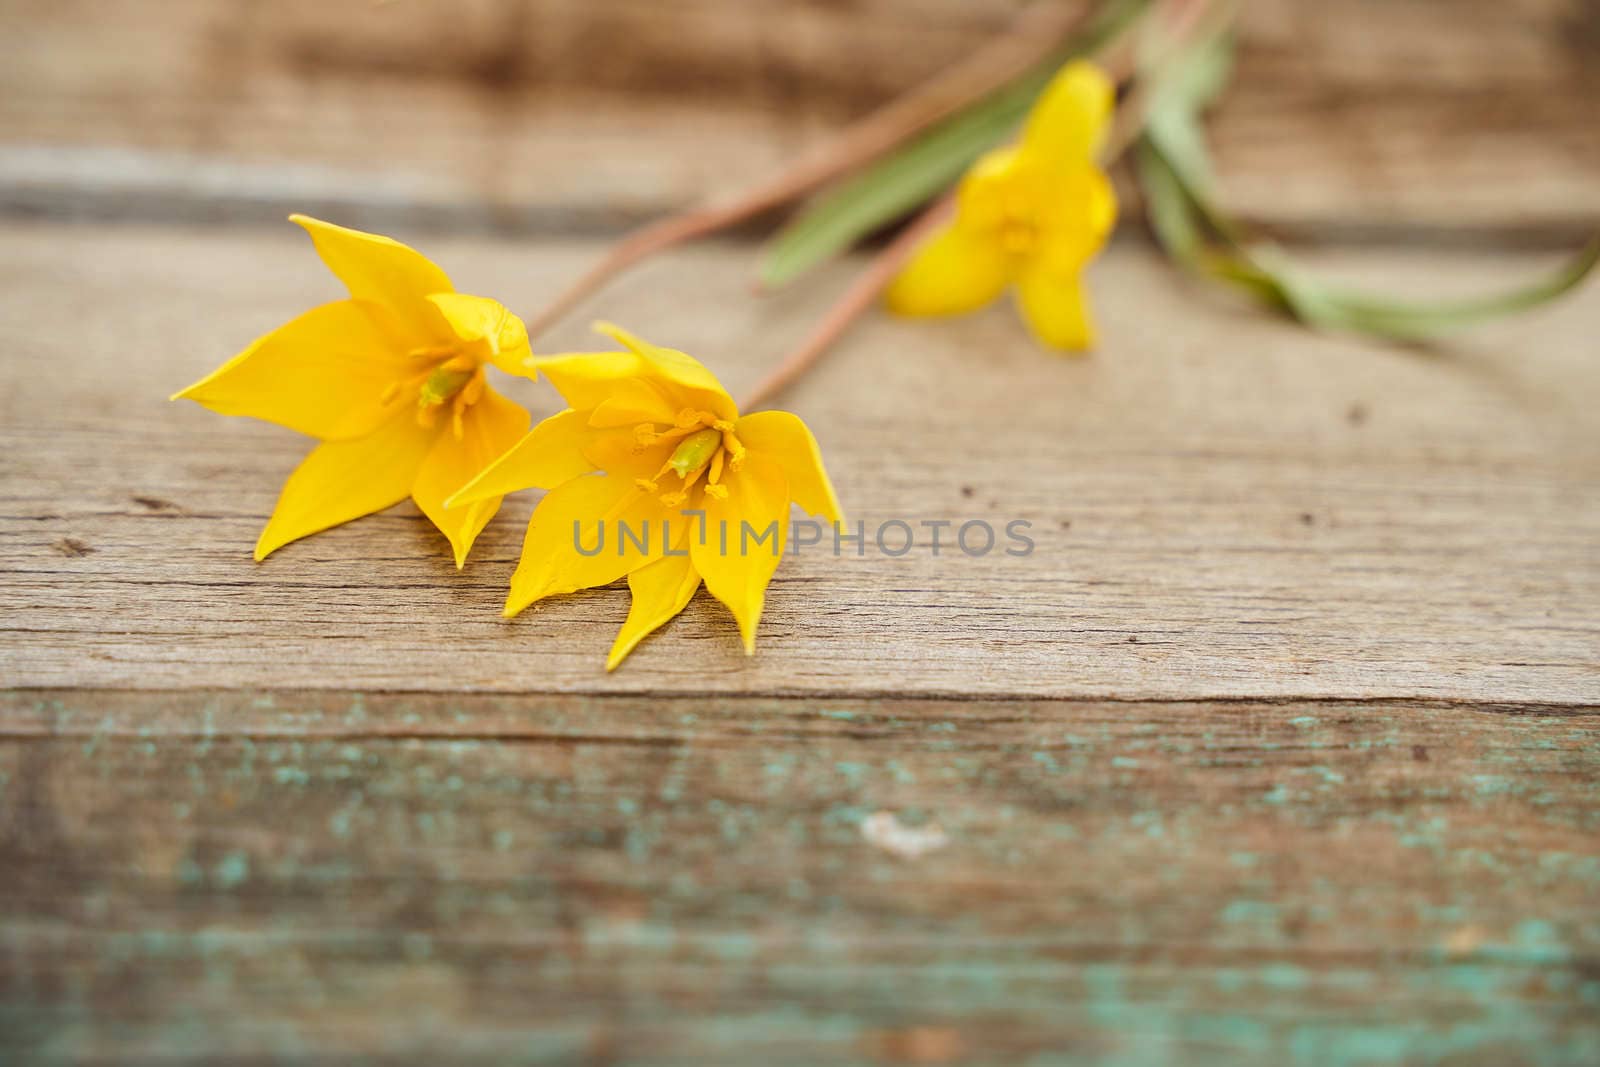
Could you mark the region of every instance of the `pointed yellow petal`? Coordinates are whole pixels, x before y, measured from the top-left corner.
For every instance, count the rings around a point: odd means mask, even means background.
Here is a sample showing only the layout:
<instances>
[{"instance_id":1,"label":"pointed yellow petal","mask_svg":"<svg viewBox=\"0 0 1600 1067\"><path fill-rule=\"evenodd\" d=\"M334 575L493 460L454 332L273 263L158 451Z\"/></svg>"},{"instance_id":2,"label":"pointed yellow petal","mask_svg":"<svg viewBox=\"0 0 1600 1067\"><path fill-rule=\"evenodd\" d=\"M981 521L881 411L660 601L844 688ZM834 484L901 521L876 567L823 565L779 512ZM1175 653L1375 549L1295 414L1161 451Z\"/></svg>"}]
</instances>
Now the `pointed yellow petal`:
<instances>
[{"instance_id":1,"label":"pointed yellow petal","mask_svg":"<svg viewBox=\"0 0 1600 1067\"><path fill-rule=\"evenodd\" d=\"M1117 198L1109 178L1099 167L1082 167L1055 180L1053 193L1067 209L1052 228L1030 267L1038 266L1057 274L1078 272L1103 248L1115 225L1118 212Z\"/></svg>"},{"instance_id":2,"label":"pointed yellow petal","mask_svg":"<svg viewBox=\"0 0 1600 1067\"><path fill-rule=\"evenodd\" d=\"M835 492L824 466L818 445L808 427L798 416L782 411L764 411L742 417L736 425L736 434L749 450L779 463L786 477L791 498L807 512L837 522L843 522L842 513Z\"/></svg>"},{"instance_id":3,"label":"pointed yellow petal","mask_svg":"<svg viewBox=\"0 0 1600 1067\"><path fill-rule=\"evenodd\" d=\"M674 537L688 520L662 506L655 495L642 491L630 477L598 474L574 478L549 492L534 511L503 614L510 617L543 598L607 584L663 555L662 523L670 518ZM624 527L635 538L648 544L647 550L622 533Z\"/></svg>"},{"instance_id":4,"label":"pointed yellow petal","mask_svg":"<svg viewBox=\"0 0 1600 1067\"><path fill-rule=\"evenodd\" d=\"M673 556L660 559L630 573L627 578L632 598L628 617L619 632L606 662L607 671L614 670L638 644L644 638L681 612L699 588L701 579L689 558Z\"/></svg>"},{"instance_id":5,"label":"pointed yellow petal","mask_svg":"<svg viewBox=\"0 0 1600 1067\"><path fill-rule=\"evenodd\" d=\"M1056 166L1078 166L1092 159L1098 150L1108 128L1115 103L1115 86L1106 73L1091 63L1078 61L1064 66L1038 98L1025 124L1021 145L1024 152L1045 164Z\"/></svg>"},{"instance_id":6,"label":"pointed yellow petal","mask_svg":"<svg viewBox=\"0 0 1600 1067\"><path fill-rule=\"evenodd\" d=\"M407 336L415 343L424 341L445 342L453 335L437 308L426 299L430 294L452 292L454 287L444 272L420 253L388 237L350 229L298 214L289 218L307 231L324 263L348 288L354 299L371 301L386 307L405 327Z\"/></svg>"},{"instance_id":7,"label":"pointed yellow petal","mask_svg":"<svg viewBox=\"0 0 1600 1067\"><path fill-rule=\"evenodd\" d=\"M747 652L753 654L756 633L764 603L765 590L777 567L788 535L789 489L782 467L771 459L750 452L741 470L724 476L723 482L729 493L725 501L707 495L702 504L706 513L703 544L698 523L690 532L690 553L695 568L702 576L708 589L734 614Z\"/></svg>"},{"instance_id":8,"label":"pointed yellow petal","mask_svg":"<svg viewBox=\"0 0 1600 1067\"><path fill-rule=\"evenodd\" d=\"M446 508L445 499L515 444L526 429L531 418L521 406L486 388L479 400L464 412L461 420L462 436L458 439L448 424L439 433L417 476L411 495L420 509L450 541L458 569L462 567L476 537L500 507L501 495L485 497L463 507Z\"/></svg>"},{"instance_id":9,"label":"pointed yellow petal","mask_svg":"<svg viewBox=\"0 0 1600 1067\"><path fill-rule=\"evenodd\" d=\"M261 338L210 375L174 395L173 399L191 399L218 413L259 418L323 439L358 437L372 431L387 413L382 394L403 372L403 365L369 306L348 300L317 307Z\"/></svg>"},{"instance_id":10,"label":"pointed yellow petal","mask_svg":"<svg viewBox=\"0 0 1600 1067\"><path fill-rule=\"evenodd\" d=\"M598 428L632 427L645 422L672 424L677 413L670 400L661 390L646 379L638 378L619 381L610 395L590 413L588 425Z\"/></svg>"},{"instance_id":11,"label":"pointed yellow petal","mask_svg":"<svg viewBox=\"0 0 1600 1067\"><path fill-rule=\"evenodd\" d=\"M257 543L254 556L259 561L283 545L316 532L384 509L409 497L417 472L433 443L435 431L419 427L411 410L402 410L370 435L352 440L325 442L314 449L287 480L272 516Z\"/></svg>"},{"instance_id":12,"label":"pointed yellow petal","mask_svg":"<svg viewBox=\"0 0 1600 1067\"><path fill-rule=\"evenodd\" d=\"M500 370L516 376L536 378L537 374L529 362L532 356L526 327L522 320L497 301L488 298L451 292L429 294L427 298L442 314L458 338L464 341L482 341L488 346L490 359Z\"/></svg>"},{"instance_id":13,"label":"pointed yellow petal","mask_svg":"<svg viewBox=\"0 0 1600 1067\"><path fill-rule=\"evenodd\" d=\"M582 447L592 433L587 427L584 413L568 409L544 420L458 487L444 502L446 509L454 509L529 488L549 489L595 470L595 465L585 458Z\"/></svg>"},{"instance_id":14,"label":"pointed yellow petal","mask_svg":"<svg viewBox=\"0 0 1600 1067\"><path fill-rule=\"evenodd\" d=\"M600 406L617 390L619 383L641 376L645 371L645 361L634 352L607 352L603 353L568 353L534 358L532 366L546 378L572 408L587 413Z\"/></svg>"},{"instance_id":15,"label":"pointed yellow petal","mask_svg":"<svg viewBox=\"0 0 1600 1067\"><path fill-rule=\"evenodd\" d=\"M642 358L646 367L643 376L660 386L669 398L679 401L680 405L701 408L714 412L718 417L731 420L738 417L737 407L716 378L703 364L685 353L646 342L617 325L598 321L593 327L599 332L616 340Z\"/></svg>"},{"instance_id":16,"label":"pointed yellow petal","mask_svg":"<svg viewBox=\"0 0 1600 1067\"><path fill-rule=\"evenodd\" d=\"M1094 346L1094 328L1080 277L1069 273L1037 269L1027 273L1019 281L1016 292L1019 309L1037 339L1047 346L1064 352L1085 352Z\"/></svg>"},{"instance_id":17,"label":"pointed yellow petal","mask_svg":"<svg viewBox=\"0 0 1600 1067\"><path fill-rule=\"evenodd\" d=\"M923 245L890 286L885 295L886 306L895 313L910 316L938 316L962 314L981 308L999 296L1008 281L1008 266L1003 251L987 234L966 225L958 220L937 233Z\"/></svg>"},{"instance_id":18,"label":"pointed yellow petal","mask_svg":"<svg viewBox=\"0 0 1600 1067\"><path fill-rule=\"evenodd\" d=\"M658 390L673 414L686 408L712 411L722 418L737 419L737 409L728 395L705 369L686 355L676 353L699 369L698 373L680 365L666 366L631 350L623 352L593 353L570 353L534 358L531 366L544 375L572 408L589 412L603 405L631 380L646 381Z\"/></svg>"},{"instance_id":19,"label":"pointed yellow petal","mask_svg":"<svg viewBox=\"0 0 1600 1067\"><path fill-rule=\"evenodd\" d=\"M634 479L653 479L661 470L675 449L677 441L671 440L648 446L640 451L631 428L589 430L589 436L582 446L582 454L595 468Z\"/></svg>"}]
</instances>

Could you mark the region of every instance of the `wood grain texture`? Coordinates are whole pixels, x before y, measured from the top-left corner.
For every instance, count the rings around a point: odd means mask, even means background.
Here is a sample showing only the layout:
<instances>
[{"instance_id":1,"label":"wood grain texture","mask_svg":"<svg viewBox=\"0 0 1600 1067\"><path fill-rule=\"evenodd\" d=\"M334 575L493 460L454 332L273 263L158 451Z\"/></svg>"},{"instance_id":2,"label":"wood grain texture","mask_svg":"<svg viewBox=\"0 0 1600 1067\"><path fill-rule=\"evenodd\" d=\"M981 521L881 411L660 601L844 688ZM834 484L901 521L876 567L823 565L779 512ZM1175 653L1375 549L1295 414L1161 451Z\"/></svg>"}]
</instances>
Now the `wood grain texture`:
<instances>
[{"instance_id":1,"label":"wood grain texture","mask_svg":"<svg viewBox=\"0 0 1600 1067\"><path fill-rule=\"evenodd\" d=\"M770 593L757 656L744 657L727 612L705 595L610 677L599 668L628 602L622 586L551 601L508 622L498 612L534 495L515 497L487 529L465 573L453 570L433 529L407 505L293 545L258 566L249 552L305 439L164 399L278 322L339 292L296 231L93 230L45 225L0 230L0 590L0 652L9 685L170 689L296 686L393 690L1171 698L1420 697L1558 705L1600 702L1600 429L1593 417L1600 374L1592 355L1600 289L1425 354L1312 335L1193 290L1142 244L1117 245L1091 274L1105 342L1092 360L1057 360L1032 347L1008 305L953 323L870 320L786 400L814 426L848 512L871 533L893 519L913 525L919 546L903 558L820 551L785 560ZM645 268L596 303L605 316L703 357L738 392L803 331L840 275L767 301L747 296L748 248L711 245ZM530 303L595 253L592 244L425 241L464 289ZM1390 252L1333 263L1371 285L1426 291L1482 289L1544 265L1536 256L1406 258ZM949 547L935 557L924 521L1031 522L1032 556L971 558ZM513 394L548 412L555 396L544 384L507 383ZM551 351L594 343L576 324L550 338Z\"/></svg>"},{"instance_id":2,"label":"wood grain texture","mask_svg":"<svg viewBox=\"0 0 1600 1067\"><path fill-rule=\"evenodd\" d=\"M966 702L384 695L314 692L37 692L0 696L0 1051L32 1064L344 1061L567 1064L1066 1063L1367 1067L1374 1064L1589 1064L1600 1054L1600 860L1593 786L1600 768L1600 720L1592 710L1532 712L1425 702ZM912 860L874 844L862 826L878 812L945 833L946 845Z\"/></svg>"},{"instance_id":3,"label":"wood grain texture","mask_svg":"<svg viewBox=\"0 0 1600 1067\"><path fill-rule=\"evenodd\" d=\"M938 325L869 319L784 401L815 428L852 519L909 521L921 536L906 558L807 553L780 568L753 660L721 607L703 595L611 677L600 666L627 605L622 587L565 598L506 622L497 614L534 494L510 501L458 575L431 527L407 505L297 544L258 566L248 552L305 440L163 400L251 339L339 290L281 214L308 209L416 241L462 286L530 311L599 252L593 234L748 182L1004 27L1014 0L480 0L390 3L15 0L0 6L0 213L143 221L112 229L0 221L0 1064L829 1064L1574 1065L1600 1062L1600 509L1600 289L1424 352L1311 335L1194 289L1126 235L1090 273L1104 344L1092 360L1053 360L1031 347L1009 307ZM1255 0L1215 136L1227 200L1254 220L1368 246L1315 261L1365 286L1424 295L1483 291L1550 263L1510 244L1555 244L1600 219L1600 8L1582 0ZM703 357L737 393L800 338L858 261L769 299L750 297L751 247L724 243L677 253L618 284L588 309ZM1032 557L932 555L923 521L1031 522ZM556 402L544 384L508 385L536 413ZM549 349L592 345L577 321L547 338ZM192 223L272 217L271 229Z\"/></svg>"},{"instance_id":4,"label":"wood grain texture","mask_svg":"<svg viewBox=\"0 0 1600 1067\"><path fill-rule=\"evenodd\" d=\"M0 11L0 210L89 216L270 218L298 209L340 210L378 228L414 223L532 231L609 228L751 184L857 115L943 68L1007 25L1016 0L675 0L474 0L470 3L329 4L318 0L278 0L270 5L189 0L13 0ZM1590 0L1256 0L1247 7L1238 74L1214 126L1225 199L1250 218L1325 236L1370 239L1374 225L1440 232L1482 227L1556 241L1600 221L1599 10Z\"/></svg>"}]
</instances>

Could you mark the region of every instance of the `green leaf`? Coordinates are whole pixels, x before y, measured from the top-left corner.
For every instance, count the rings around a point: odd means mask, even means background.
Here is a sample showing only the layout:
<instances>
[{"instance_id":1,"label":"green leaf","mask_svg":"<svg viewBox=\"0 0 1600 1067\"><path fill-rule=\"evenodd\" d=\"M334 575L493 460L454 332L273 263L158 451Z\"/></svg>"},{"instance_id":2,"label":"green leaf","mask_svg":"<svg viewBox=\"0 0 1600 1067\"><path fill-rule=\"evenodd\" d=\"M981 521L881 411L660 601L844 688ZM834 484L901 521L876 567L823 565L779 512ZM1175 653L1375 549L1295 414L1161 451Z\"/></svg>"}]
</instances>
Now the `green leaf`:
<instances>
[{"instance_id":1,"label":"green leaf","mask_svg":"<svg viewBox=\"0 0 1600 1067\"><path fill-rule=\"evenodd\" d=\"M1411 303L1385 300L1358 293L1331 293L1332 298L1350 329L1399 339L1418 340L1463 327L1531 309L1554 300L1575 289L1600 263L1600 236L1581 252L1559 268L1518 288L1482 297L1431 303Z\"/></svg>"},{"instance_id":2,"label":"green leaf","mask_svg":"<svg viewBox=\"0 0 1600 1067\"><path fill-rule=\"evenodd\" d=\"M859 239L904 214L951 185L981 154L1003 141L1021 120L1039 87L1031 82L1000 94L952 118L836 187L781 230L765 251L759 273L762 284L778 288L853 245Z\"/></svg>"},{"instance_id":3,"label":"green leaf","mask_svg":"<svg viewBox=\"0 0 1600 1067\"><path fill-rule=\"evenodd\" d=\"M1211 167L1200 122L1205 107L1216 98L1226 72L1231 51L1226 34L1196 44L1155 75L1159 78L1136 157L1136 167L1150 223L1160 245L1185 269L1223 282L1309 326L1408 342L1424 340L1448 331L1532 308L1560 297L1580 284L1600 262L1600 238L1594 239L1581 254L1548 275L1508 291L1476 298L1433 302L1403 302L1328 284L1308 273L1278 248L1249 242L1236 223L1219 209L1209 194Z\"/></svg>"},{"instance_id":4,"label":"green leaf","mask_svg":"<svg viewBox=\"0 0 1600 1067\"><path fill-rule=\"evenodd\" d=\"M761 283L778 288L852 246L863 237L903 216L954 183L982 154L1009 139L1026 115L1034 100L1064 62L1091 52L1122 29L1149 4L1149 0L1122 0L1108 5L1097 22L1055 54L1014 81L939 124L826 192L779 232L764 251L759 269Z\"/></svg>"}]
</instances>

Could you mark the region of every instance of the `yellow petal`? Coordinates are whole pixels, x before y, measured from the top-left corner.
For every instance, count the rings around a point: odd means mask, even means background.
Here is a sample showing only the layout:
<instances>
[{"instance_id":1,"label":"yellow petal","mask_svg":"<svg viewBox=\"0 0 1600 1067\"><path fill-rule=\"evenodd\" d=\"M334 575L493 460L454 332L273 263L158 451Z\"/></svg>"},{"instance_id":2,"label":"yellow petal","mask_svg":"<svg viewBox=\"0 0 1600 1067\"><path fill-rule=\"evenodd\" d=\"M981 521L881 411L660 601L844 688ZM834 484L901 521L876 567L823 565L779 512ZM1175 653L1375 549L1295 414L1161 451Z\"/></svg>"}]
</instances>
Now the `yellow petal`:
<instances>
[{"instance_id":1,"label":"yellow petal","mask_svg":"<svg viewBox=\"0 0 1600 1067\"><path fill-rule=\"evenodd\" d=\"M662 523L671 518L671 536L677 536L687 520L663 506L655 495L640 490L629 477L597 473L572 479L549 492L534 511L503 613L509 618L540 599L607 584L663 555ZM623 525L638 539L648 538L648 550L621 535Z\"/></svg>"},{"instance_id":2,"label":"yellow petal","mask_svg":"<svg viewBox=\"0 0 1600 1067\"><path fill-rule=\"evenodd\" d=\"M723 483L729 492L725 501L706 495L702 505L706 513L704 532L696 526L690 533L691 560L710 591L735 615L747 653L752 653L767 586L780 561L788 533L789 489L782 467L770 458L750 453L740 471L725 476ZM772 535L762 539L772 524L776 524L776 544Z\"/></svg>"},{"instance_id":3,"label":"yellow petal","mask_svg":"<svg viewBox=\"0 0 1600 1067\"><path fill-rule=\"evenodd\" d=\"M631 572L627 577L632 599L628 616L617 636L606 663L607 671L614 670L641 640L681 612L699 588L702 581L688 557L671 556L663 558Z\"/></svg>"},{"instance_id":4,"label":"yellow petal","mask_svg":"<svg viewBox=\"0 0 1600 1067\"><path fill-rule=\"evenodd\" d=\"M737 419L737 407L709 370L685 353L649 344L610 324L598 323L595 328L625 345L629 351L608 353L573 353L535 359L532 366L543 372L572 408L590 410L600 407L631 379L643 379L658 389L674 413L685 408L711 411L721 419Z\"/></svg>"},{"instance_id":5,"label":"yellow petal","mask_svg":"<svg viewBox=\"0 0 1600 1067\"><path fill-rule=\"evenodd\" d=\"M616 392L621 383L638 377L644 373L645 361L634 352L598 352L594 353L566 353L550 356L535 357L531 366L544 376L573 409L588 413L600 406Z\"/></svg>"},{"instance_id":6,"label":"yellow petal","mask_svg":"<svg viewBox=\"0 0 1600 1067\"><path fill-rule=\"evenodd\" d=\"M647 380L637 378L618 381L613 392L590 413L588 423L592 428L632 427L645 422L672 424L677 413L670 400L660 389Z\"/></svg>"},{"instance_id":7,"label":"yellow petal","mask_svg":"<svg viewBox=\"0 0 1600 1067\"><path fill-rule=\"evenodd\" d=\"M1091 63L1077 60L1063 67L1039 96L1025 124L1021 146L1025 153L1047 164L1058 166L1078 166L1092 159L1099 149L1109 125L1115 102L1115 86L1105 72Z\"/></svg>"},{"instance_id":8,"label":"yellow petal","mask_svg":"<svg viewBox=\"0 0 1600 1067\"><path fill-rule=\"evenodd\" d=\"M218 413L260 418L324 440L355 437L371 432L387 413L381 395L404 371L403 359L392 351L389 340L372 313L373 306L346 300L317 307L261 338L210 375L172 397L191 399Z\"/></svg>"},{"instance_id":9,"label":"yellow petal","mask_svg":"<svg viewBox=\"0 0 1600 1067\"><path fill-rule=\"evenodd\" d=\"M459 339L470 342L482 341L488 346L490 360L501 370L512 375L535 378L537 374L529 363L532 357L526 327L522 320L497 301L488 298L451 292L429 294L428 299L441 313Z\"/></svg>"},{"instance_id":10,"label":"yellow petal","mask_svg":"<svg viewBox=\"0 0 1600 1067\"><path fill-rule=\"evenodd\" d=\"M348 288L353 299L374 301L388 309L405 327L407 337L414 343L448 341L453 335L439 310L426 299L430 294L452 292L454 287L444 272L420 253L387 237L350 229L298 214L289 218L307 231L324 263Z\"/></svg>"},{"instance_id":11,"label":"yellow petal","mask_svg":"<svg viewBox=\"0 0 1600 1067\"><path fill-rule=\"evenodd\" d=\"M595 468L634 479L654 479L664 466L676 448L677 440L670 440L640 449L631 429L620 429L589 430L589 436L581 446L583 455Z\"/></svg>"},{"instance_id":12,"label":"yellow petal","mask_svg":"<svg viewBox=\"0 0 1600 1067\"><path fill-rule=\"evenodd\" d=\"M737 407L716 378L703 364L685 353L646 342L617 325L598 321L593 327L599 332L611 337L644 359L648 368L646 376L663 387L669 397L687 394L694 398L689 405L712 411L721 418L730 420L738 418Z\"/></svg>"},{"instance_id":13,"label":"yellow petal","mask_svg":"<svg viewBox=\"0 0 1600 1067\"><path fill-rule=\"evenodd\" d=\"M1002 249L986 234L957 220L937 233L920 248L884 294L886 306L895 313L910 316L938 316L962 314L981 308L995 299L1003 290L1008 280L1008 265Z\"/></svg>"},{"instance_id":14,"label":"yellow petal","mask_svg":"<svg viewBox=\"0 0 1600 1067\"><path fill-rule=\"evenodd\" d=\"M463 412L459 440L448 424L439 432L432 448L418 472L412 491L413 499L426 516L450 540L457 568L463 567L474 540L500 507L501 495L485 497L463 507L446 508L445 499L510 448L526 430L531 417L521 406L486 387L479 400ZM448 422L448 415L440 415L440 422Z\"/></svg>"},{"instance_id":15,"label":"yellow petal","mask_svg":"<svg viewBox=\"0 0 1600 1067\"><path fill-rule=\"evenodd\" d=\"M843 522L842 513L835 492L824 466L818 445L808 427L798 416L782 411L764 411L742 417L736 425L736 432L743 444L751 451L778 462L786 477L791 498L807 512L837 522Z\"/></svg>"},{"instance_id":16,"label":"yellow petal","mask_svg":"<svg viewBox=\"0 0 1600 1067\"><path fill-rule=\"evenodd\" d=\"M1025 274L1018 282L1016 293L1019 309L1037 339L1047 346L1061 351L1080 352L1089 350L1094 345L1094 328L1080 277L1070 273L1036 269Z\"/></svg>"},{"instance_id":17,"label":"yellow petal","mask_svg":"<svg viewBox=\"0 0 1600 1067\"><path fill-rule=\"evenodd\" d=\"M585 414L569 409L542 421L489 463L468 476L444 501L444 507L451 509L499 498L508 493L530 488L548 489L596 470L595 465L585 458L582 447L592 433L587 427Z\"/></svg>"},{"instance_id":18,"label":"yellow petal","mask_svg":"<svg viewBox=\"0 0 1600 1067\"><path fill-rule=\"evenodd\" d=\"M1054 185L1058 201L1066 210L1035 257L1036 264L1056 273L1077 273L1103 248L1116 222L1118 206L1113 186L1104 172L1091 165L1061 177Z\"/></svg>"},{"instance_id":19,"label":"yellow petal","mask_svg":"<svg viewBox=\"0 0 1600 1067\"><path fill-rule=\"evenodd\" d=\"M325 442L314 449L287 480L273 514L256 545L255 558L261 560L281 546L308 535L387 508L409 497L418 470L432 445L436 431L420 428L412 411L403 409L370 435L350 440Z\"/></svg>"}]
</instances>

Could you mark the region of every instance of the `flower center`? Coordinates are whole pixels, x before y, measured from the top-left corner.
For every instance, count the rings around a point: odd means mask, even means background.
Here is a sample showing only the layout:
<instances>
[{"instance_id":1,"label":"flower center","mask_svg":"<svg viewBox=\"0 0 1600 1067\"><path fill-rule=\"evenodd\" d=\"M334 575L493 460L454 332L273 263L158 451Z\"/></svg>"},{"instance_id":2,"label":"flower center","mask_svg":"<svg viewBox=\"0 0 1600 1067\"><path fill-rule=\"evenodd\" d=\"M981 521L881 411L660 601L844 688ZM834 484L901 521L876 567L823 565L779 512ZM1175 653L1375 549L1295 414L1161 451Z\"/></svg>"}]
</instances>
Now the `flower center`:
<instances>
[{"instance_id":1,"label":"flower center","mask_svg":"<svg viewBox=\"0 0 1600 1067\"><path fill-rule=\"evenodd\" d=\"M1039 243L1044 225L1044 219L1028 190L1016 189L1005 200L997 227L997 237L1002 250L1010 255L1020 257L1030 254Z\"/></svg>"},{"instance_id":2,"label":"flower center","mask_svg":"<svg viewBox=\"0 0 1600 1067\"><path fill-rule=\"evenodd\" d=\"M464 412L480 399L486 386L483 368L484 360L452 346L437 346L414 349L407 354L408 359L422 365L416 372L387 386L379 400L386 405L402 392L416 388L416 419L419 426L430 429L436 424L439 413L448 403L451 411L452 432L459 441L464 435Z\"/></svg>"},{"instance_id":3,"label":"flower center","mask_svg":"<svg viewBox=\"0 0 1600 1067\"><path fill-rule=\"evenodd\" d=\"M702 476L706 476L705 493L717 499L726 499L728 490L721 480L724 470L736 473L744 464L745 448L734 432L734 424L709 412L686 409L678 413L673 427L661 431L652 423L639 424L634 431L637 452L664 441L676 440L680 442L652 478L636 480L636 484L641 491L659 495L660 502L670 507L682 505L688 498L688 492ZM661 479L670 472L676 474L680 480L678 487L662 493Z\"/></svg>"}]
</instances>

